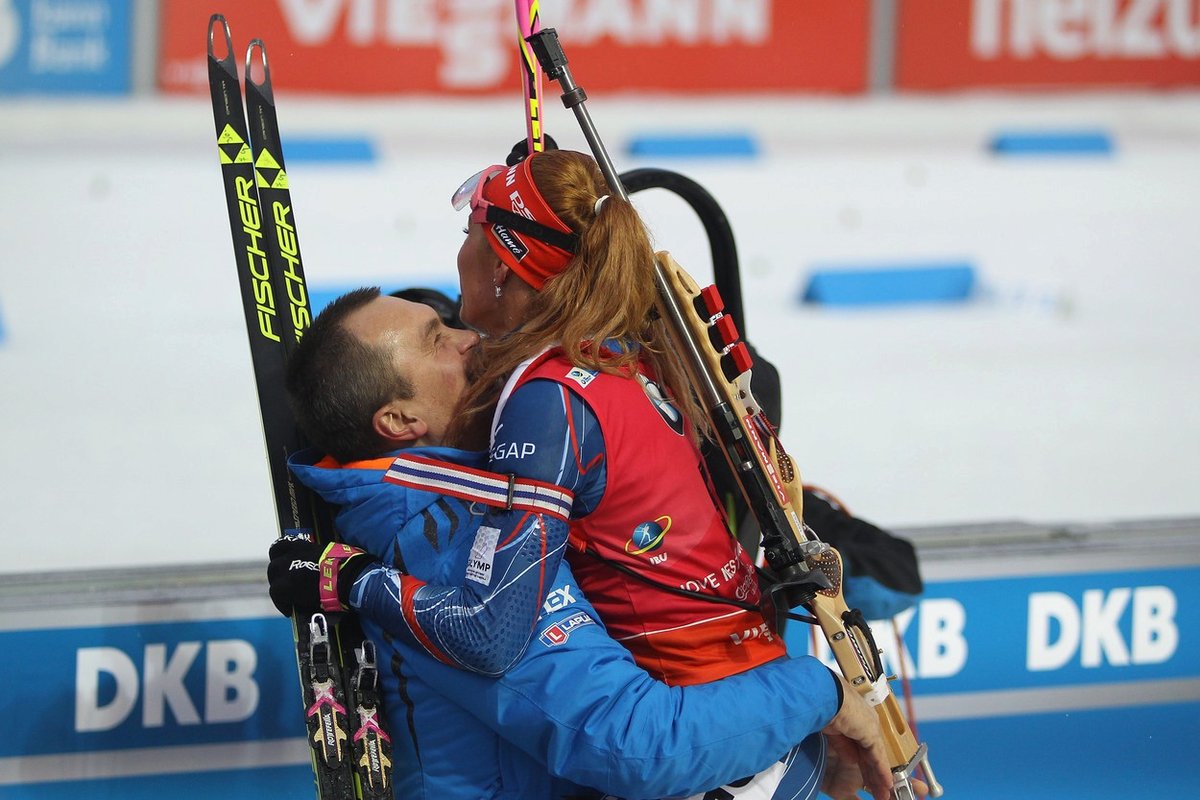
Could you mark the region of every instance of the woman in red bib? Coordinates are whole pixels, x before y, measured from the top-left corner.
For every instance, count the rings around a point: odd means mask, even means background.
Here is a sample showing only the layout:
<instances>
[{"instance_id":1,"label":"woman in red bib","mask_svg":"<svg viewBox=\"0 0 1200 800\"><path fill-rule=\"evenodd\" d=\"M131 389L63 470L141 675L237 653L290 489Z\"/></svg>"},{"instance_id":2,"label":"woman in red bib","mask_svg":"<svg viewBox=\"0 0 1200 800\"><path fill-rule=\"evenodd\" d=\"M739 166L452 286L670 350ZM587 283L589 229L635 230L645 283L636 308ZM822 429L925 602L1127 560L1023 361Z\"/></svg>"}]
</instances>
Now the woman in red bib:
<instances>
[{"instance_id":1,"label":"woman in red bib","mask_svg":"<svg viewBox=\"0 0 1200 800\"><path fill-rule=\"evenodd\" d=\"M573 494L566 555L579 583L614 638L622 642L646 671L674 686L708 682L787 655L784 645L761 610L756 573L716 503L698 446L708 427L671 347L665 325L655 312L654 254L644 225L630 202L611 195L595 160L577 152L554 150L535 154L511 166L488 166L464 183L452 198L456 209L470 208L466 237L458 256L463 320L486 336L478 349L484 369L461 402L449 435L458 446L490 449L489 471L561 486ZM890 783L879 733L861 728L855 737L869 785L881 790ZM836 694L836 707L856 705L862 700L833 676L797 690L823 702Z\"/></svg>"}]
</instances>

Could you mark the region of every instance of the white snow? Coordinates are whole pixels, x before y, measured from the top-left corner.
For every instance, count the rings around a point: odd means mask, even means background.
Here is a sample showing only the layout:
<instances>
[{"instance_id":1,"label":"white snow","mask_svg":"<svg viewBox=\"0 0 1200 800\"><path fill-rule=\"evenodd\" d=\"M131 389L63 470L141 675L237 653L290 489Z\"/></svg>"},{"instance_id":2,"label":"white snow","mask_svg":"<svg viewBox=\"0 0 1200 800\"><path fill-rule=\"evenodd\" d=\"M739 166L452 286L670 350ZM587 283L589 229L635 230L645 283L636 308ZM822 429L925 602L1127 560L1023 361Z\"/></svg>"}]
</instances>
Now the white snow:
<instances>
[{"instance_id":1,"label":"white snow","mask_svg":"<svg viewBox=\"0 0 1200 800\"><path fill-rule=\"evenodd\" d=\"M627 157L623 143L641 131L752 131L765 148L759 160L655 161L700 181L721 201L739 238L749 337L785 374L784 440L808 481L824 485L864 517L892 526L1008 519L1080 522L1200 515L1197 402L1200 330L1193 307L1200 292L1200 94L1182 93L846 99L594 99L587 105L619 169L650 165ZM208 100L155 100L102 102L0 101L0 527L12 545L1 571L263 559L274 522ZM341 102L282 96L278 113L285 135L367 133L381 144L378 166L288 165L307 275L311 286L452 284L462 221L446 200L463 177L502 158L524 131L517 103ZM968 305L845 311L799 305L805 277L815 265L936 262L969 259L987 291ZM1117 152L1110 158L996 158L984 146L997 130L1101 128L1115 137ZM656 236L703 284L711 280L702 230L683 204L667 194L637 194ZM563 146L587 149L572 117L556 105L546 124Z\"/></svg>"}]
</instances>

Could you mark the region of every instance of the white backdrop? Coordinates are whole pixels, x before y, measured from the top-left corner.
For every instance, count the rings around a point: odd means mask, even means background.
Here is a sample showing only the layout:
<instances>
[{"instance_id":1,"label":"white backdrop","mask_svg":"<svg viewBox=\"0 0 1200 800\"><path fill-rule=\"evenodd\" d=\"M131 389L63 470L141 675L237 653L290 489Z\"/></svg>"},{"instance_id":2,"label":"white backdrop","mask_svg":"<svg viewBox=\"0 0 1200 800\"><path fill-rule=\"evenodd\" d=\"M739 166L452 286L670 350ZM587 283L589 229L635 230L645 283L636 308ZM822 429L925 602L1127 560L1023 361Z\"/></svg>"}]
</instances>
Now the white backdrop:
<instances>
[{"instance_id":1,"label":"white backdrop","mask_svg":"<svg viewBox=\"0 0 1200 800\"><path fill-rule=\"evenodd\" d=\"M648 165L626 156L623 143L640 131L751 131L765 149L759 160L655 161L699 180L723 203L739 238L749 337L784 373L784 439L807 479L833 490L854 510L882 525L991 521L1082 522L1200 514L1200 424L1196 409L1200 330L1193 307L1200 290L1200 94L666 102L655 98L588 102L619 169ZM261 558L271 538L273 518L208 101L144 100L105 103L0 101L0 529L10 547L0 572ZM283 96L279 110L283 136L368 134L381 145L378 165L288 164L310 286L452 284L462 221L446 200L463 177L501 158L524 131L515 103L437 104L427 101L340 104ZM951 261L974 263L985 290L974 302L955 306L846 311L799 305L806 276L815 265ZM996 158L984 146L999 129L1098 128L1112 132L1118 149L1110 158ZM702 231L682 203L669 195L637 194L657 239L704 283L711 279ZM587 149L570 114L555 106L546 124L563 146Z\"/></svg>"}]
</instances>

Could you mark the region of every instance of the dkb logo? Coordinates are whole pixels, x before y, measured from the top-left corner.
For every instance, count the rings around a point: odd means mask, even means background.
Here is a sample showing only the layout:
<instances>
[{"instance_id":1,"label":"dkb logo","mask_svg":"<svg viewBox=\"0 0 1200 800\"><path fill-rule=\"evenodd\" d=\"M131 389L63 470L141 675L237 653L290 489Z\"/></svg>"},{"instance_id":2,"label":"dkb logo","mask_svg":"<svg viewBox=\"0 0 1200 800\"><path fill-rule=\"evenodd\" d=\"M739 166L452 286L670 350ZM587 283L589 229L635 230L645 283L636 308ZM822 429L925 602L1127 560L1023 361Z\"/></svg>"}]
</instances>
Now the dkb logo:
<instances>
[{"instance_id":1,"label":"dkb logo","mask_svg":"<svg viewBox=\"0 0 1200 800\"><path fill-rule=\"evenodd\" d=\"M180 642L170 654L166 643L145 644L141 672L128 653L113 647L82 647L76 653L76 684L75 729L80 732L112 730L129 717L140 695L142 699L142 725L148 729L165 725L166 707L170 708L178 725L200 724L201 717L184 681L202 649L206 650L204 661L204 723L238 722L251 717L258 705L260 691L253 674L257 666L257 652L249 642L239 639L220 640Z\"/></svg>"}]
</instances>

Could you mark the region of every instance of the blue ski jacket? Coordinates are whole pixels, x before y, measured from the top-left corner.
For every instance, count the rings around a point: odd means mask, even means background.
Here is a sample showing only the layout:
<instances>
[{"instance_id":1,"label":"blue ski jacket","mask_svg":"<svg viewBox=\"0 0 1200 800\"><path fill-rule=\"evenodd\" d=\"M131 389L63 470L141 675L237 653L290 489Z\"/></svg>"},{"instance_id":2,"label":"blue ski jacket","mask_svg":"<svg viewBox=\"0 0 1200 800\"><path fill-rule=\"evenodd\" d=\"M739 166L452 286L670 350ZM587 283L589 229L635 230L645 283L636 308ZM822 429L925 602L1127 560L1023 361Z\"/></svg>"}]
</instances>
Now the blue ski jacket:
<instances>
[{"instance_id":1,"label":"blue ski jacket","mask_svg":"<svg viewBox=\"0 0 1200 800\"><path fill-rule=\"evenodd\" d=\"M344 541L374 554L386 565L366 571L353 586L351 602L377 647L396 764L396 797L436 800L465 798L575 798L614 795L629 798L681 797L701 793L768 769L785 773L774 796L800 799L816 797L824 764L824 741L819 732L837 713L840 689L830 670L811 657L787 658L708 684L673 688L651 678L607 632L563 561L556 567L527 650L502 677L490 677L458 669L430 655L409 633L400 606L400 571L436 584L462 580L484 511L470 502L435 492L402 487L383 480L389 459L330 466L310 451L294 455L290 465L300 481L338 508L335 523ZM420 448L401 451L477 468L485 466L485 455L440 448Z\"/></svg>"}]
</instances>

